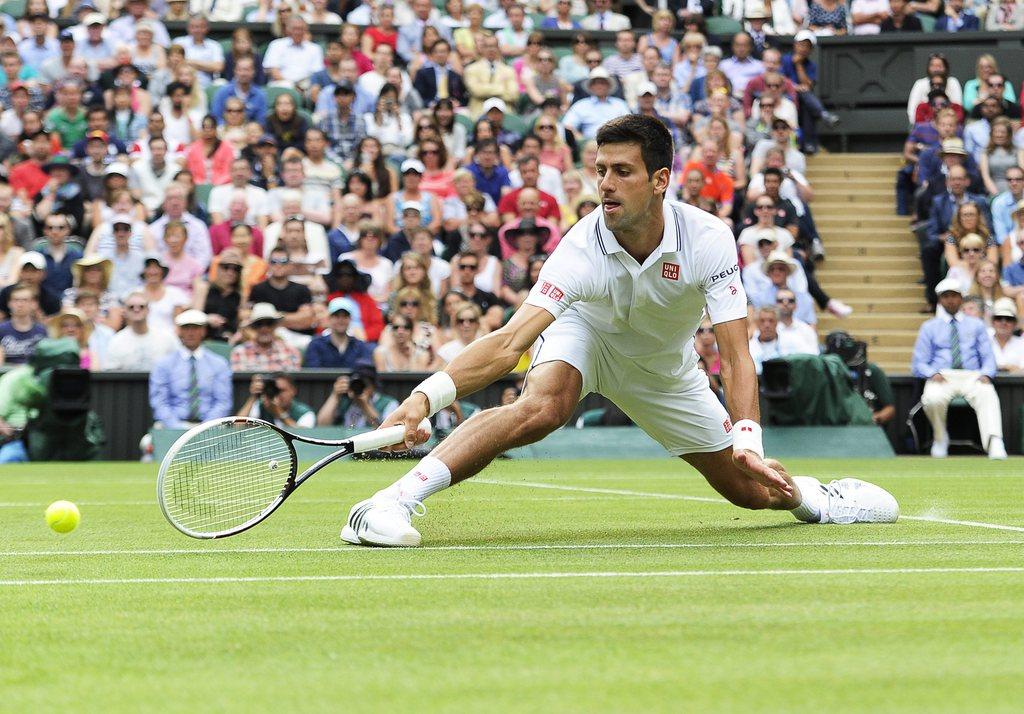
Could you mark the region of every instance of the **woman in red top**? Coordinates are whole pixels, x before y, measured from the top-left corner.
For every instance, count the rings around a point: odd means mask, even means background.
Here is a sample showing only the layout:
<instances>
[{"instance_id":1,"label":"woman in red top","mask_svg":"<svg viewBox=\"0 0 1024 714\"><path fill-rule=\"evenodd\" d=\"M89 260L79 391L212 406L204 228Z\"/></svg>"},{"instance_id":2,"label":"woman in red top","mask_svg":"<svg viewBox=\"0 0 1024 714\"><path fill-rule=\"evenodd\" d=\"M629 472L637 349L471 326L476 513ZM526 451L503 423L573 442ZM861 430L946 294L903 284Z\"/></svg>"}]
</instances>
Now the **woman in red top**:
<instances>
[{"instance_id":1,"label":"woman in red top","mask_svg":"<svg viewBox=\"0 0 1024 714\"><path fill-rule=\"evenodd\" d=\"M383 5L377 11L377 25L367 27L363 35L362 44L363 53L369 56L380 43L390 45L393 50L397 51L397 44L398 34L394 24L394 8L390 5Z\"/></svg>"},{"instance_id":2,"label":"woman in red top","mask_svg":"<svg viewBox=\"0 0 1024 714\"><path fill-rule=\"evenodd\" d=\"M220 139L217 134L217 120L211 115L207 115L202 121L199 138L188 146L186 153L186 165L196 183L201 184L207 183L215 185L222 185L230 183L230 166L236 154L230 143Z\"/></svg>"}]
</instances>

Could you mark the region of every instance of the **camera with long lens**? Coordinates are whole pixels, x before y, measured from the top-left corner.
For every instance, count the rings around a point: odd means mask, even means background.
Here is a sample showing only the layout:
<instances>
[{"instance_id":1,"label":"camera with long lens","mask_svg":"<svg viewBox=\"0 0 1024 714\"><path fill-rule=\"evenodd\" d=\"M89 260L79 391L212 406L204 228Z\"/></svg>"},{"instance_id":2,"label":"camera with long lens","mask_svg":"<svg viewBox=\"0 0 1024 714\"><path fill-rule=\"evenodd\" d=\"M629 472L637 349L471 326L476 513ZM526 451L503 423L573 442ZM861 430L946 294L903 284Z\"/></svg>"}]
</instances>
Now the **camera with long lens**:
<instances>
[{"instance_id":1,"label":"camera with long lens","mask_svg":"<svg viewBox=\"0 0 1024 714\"><path fill-rule=\"evenodd\" d=\"M280 390L276 382L276 380L269 376L262 376L264 386L263 389L263 395L268 401L272 401L280 394Z\"/></svg>"}]
</instances>

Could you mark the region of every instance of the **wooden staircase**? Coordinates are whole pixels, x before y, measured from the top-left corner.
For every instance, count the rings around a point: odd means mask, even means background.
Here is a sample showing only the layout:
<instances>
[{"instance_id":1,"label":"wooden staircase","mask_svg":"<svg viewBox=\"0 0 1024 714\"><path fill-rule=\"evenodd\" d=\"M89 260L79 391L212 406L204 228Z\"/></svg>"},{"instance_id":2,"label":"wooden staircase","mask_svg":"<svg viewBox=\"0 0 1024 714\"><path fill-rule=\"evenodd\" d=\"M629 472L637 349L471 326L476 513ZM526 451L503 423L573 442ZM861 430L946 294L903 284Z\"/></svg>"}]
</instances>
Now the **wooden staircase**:
<instances>
[{"instance_id":1,"label":"wooden staircase","mask_svg":"<svg viewBox=\"0 0 1024 714\"><path fill-rule=\"evenodd\" d=\"M807 175L816 194L811 206L827 255L816 272L825 292L855 308L851 317L841 320L828 313L820 313L818 327L821 340L833 329L843 329L868 344L868 357L889 373L909 373L912 349L919 327L928 316L918 312L924 306L923 287L916 282L922 277L916 240L910 231L908 218L895 214L894 184L896 172L903 161L899 154L822 154L809 158Z\"/></svg>"}]
</instances>

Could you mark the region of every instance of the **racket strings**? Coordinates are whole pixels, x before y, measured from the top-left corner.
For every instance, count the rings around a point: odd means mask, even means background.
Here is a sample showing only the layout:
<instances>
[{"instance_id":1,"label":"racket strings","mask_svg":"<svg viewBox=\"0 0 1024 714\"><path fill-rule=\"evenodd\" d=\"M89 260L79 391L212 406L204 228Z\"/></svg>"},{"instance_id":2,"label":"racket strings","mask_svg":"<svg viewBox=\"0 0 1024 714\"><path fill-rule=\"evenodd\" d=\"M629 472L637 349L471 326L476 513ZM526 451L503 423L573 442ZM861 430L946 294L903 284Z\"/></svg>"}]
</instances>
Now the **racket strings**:
<instances>
[{"instance_id":1,"label":"racket strings","mask_svg":"<svg viewBox=\"0 0 1024 714\"><path fill-rule=\"evenodd\" d=\"M169 515L176 523L193 532L212 534L231 530L256 518L277 500L294 470L292 451L284 437L272 428L247 422L219 424L196 434L178 450L167 467L163 484L165 506Z\"/></svg>"}]
</instances>

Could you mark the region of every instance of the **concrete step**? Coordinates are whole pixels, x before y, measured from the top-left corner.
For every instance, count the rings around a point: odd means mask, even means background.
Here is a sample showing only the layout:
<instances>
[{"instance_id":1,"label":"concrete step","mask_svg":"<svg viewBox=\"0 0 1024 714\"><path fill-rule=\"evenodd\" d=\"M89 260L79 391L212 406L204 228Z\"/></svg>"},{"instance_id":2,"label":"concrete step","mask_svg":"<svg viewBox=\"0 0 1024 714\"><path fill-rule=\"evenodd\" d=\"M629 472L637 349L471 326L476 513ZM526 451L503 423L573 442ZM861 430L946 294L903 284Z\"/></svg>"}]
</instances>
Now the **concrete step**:
<instances>
[{"instance_id":1,"label":"concrete step","mask_svg":"<svg viewBox=\"0 0 1024 714\"><path fill-rule=\"evenodd\" d=\"M823 282L827 280L831 284L872 284L878 286L890 286L913 285L921 276L920 270L872 270L868 271L845 269L829 269L820 271L819 280Z\"/></svg>"},{"instance_id":2,"label":"concrete step","mask_svg":"<svg viewBox=\"0 0 1024 714\"><path fill-rule=\"evenodd\" d=\"M923 304L921 295L905 296L893 296L886 294L880 294L872 296L860 296L854 297L844 293L840 296L841 300L854 308L856 314L880 314L899 315L916 314Z\"/></svg>"},{"instance_id":3,"label":"concrete step","mask_svg":"<svg viewBox=\"0 0 1024 714\"><path fill-rule=\"evenodd\" d=\"M831 279L824 275L820 275L819 281L825 291L846 302L856 299L860 299L876 301L889 300L918 300L919 302L913 310L924 306L923 286L915 284L913 280L908 284L896 284L885 286L867 283L853 283Z\"/></svg>"},{"instance_id":4,"label":"concrete step","mask_svg":"<svg viewBox=\"0 0 1024 714\"><path fill-rule=\"evenodd\" d=\"M834 271L853 270L861 270L867 272L872 272L880 270L903 270L912 271L920 264L916 257L903 255L887 255L883 256L865 255L846 256L833 254L829 254L825 264L820 271L822 275L828 274Z\"/></svg>"},{"instance_id":5,"label":"concrete step","mask_svg":"<svg viewBox=\"0 0 1024 714\"><path fill-rule=\"evenodd\" d=\"M822 235L823 240L827 246L837 243L866 244L871 243L902 245L917 245L917 241L907 225L896 228L883 229L867 228L851 228L839 227L827 230L822 228L820 220L818 226Z\"/></svg>"},{"instance_id":6,"label":"concrete step","mask_svg":"<svg viewBox=\"0 0 1024 714\"><path fill-rule=\"evenodd\" d=\"M821 192L842 191L859 193L863 191L870 192L880 192L886 189L892 194L892 180L889 174L876 173L862 174L855 172L851 175L819 176L820 171L808 176L812 183L816 196ZM847 174L851 172L843 172Z\"/></svg>"},{"instance_id":7,"label":"concrete step","mask_svg":"<svg viewBox=\"0 0 1024 714\"><path fill-rule=\"evenodd\" d=\"M902 329L896 330L890 329L866 330L844 326L841 321L835 323L819 321L819 332L824 334L833 329L842 329L848 332L857 339L865 341L869 346L869 356L873 348L878 347L896 348L906 350L907 358L907 364L909 364L909 355L917 337L918 329Z\"/></svg>"},{"instance_id":8,"label":"concrete step","mask_svg":"<svg viewBox=\"0 0 1024 714\"><path fill-rule=\"evenodd\" d=\"M896 314L888 313L855 313L843 319L838 318L828 313L819 316L819 324L825 329L844 329L852 333L857 332L865 333L888 330L909 330L916 331L928 316L911 313Z\"/></svg>"},{"instance_id":9,"label":"concrete step","mask_svg":"<svg viewBox=\"0 0 1024 714\"><path fill-rule=\"evenodd\" d=\"M827 252L826 265L831 264L835 258L846 256L873 256L879 258L908 257L918 260L918 247L909 243L897 244L882 241L867 243L859 241L853 241L838 243L829 236L825 243Z\"/></svg>"},{"instance_id":10,"label":"concrete step","mask_svg":"<svg viewBox=\"0 0 1024 714\"><path fill-rule=\"evenodd\" d=\"M898 232L909 234L909 223L906 217L885 214L879 215L867 211L853 215L849 215L849 211L844 215L838 211L830 215L821 215L815 206L815 222L823 236L833 231L842 231L854 229L869 229L890 233Z\"/></svg>"},{"instance_id":11,"label":"concrete step","mask_svg":"<svg viewBox=\"0 0 1024 714\"><path fill-rule=\"evenodd\" d=\"M896 215L892 199L873 199L855 203L848 200L816 200L812 205L815 219L854 217L859 218L863 216L879 218L901 218Z\"/></svg>"},{"instance_id":12,"label":"concrete step","mask_svg":"<svg viewBox=\"0 0 1024 714\"><path fill-rule=\"evenodd\" d=\"M895 177L899 167L876 167L809 167L807 177L813 186L817 186L819 181L835 181L844 180L869 181L876 185L894 185Z\"/></svg>"},{"instance_id":13,"label":"concrete step","mask_svg":"<svg viewBox=\"0 0 1024 714\"><path fill-rule=\"evenodd\" d=\"M836 154L823 154L812 157L808 162L809 171L819 167L826 168L873 167L878 168L891 166L897 168L903 164L902 155L895 153L840 153Z\"/></svg>"},{"instance_id":14,"label":"concrete step","mask_svg":"<svg viewBox=\"0 0 1024 714\"><path fill-rule=\"evenodd\" d=\"M860 185L838 185L834 188L827 188L813 182L814 192L813 208L816 214L820 205L839 203L886 203L894 208L894 202L893 191L880 186L877 182Z\"/></svg>"}]
</instances>

